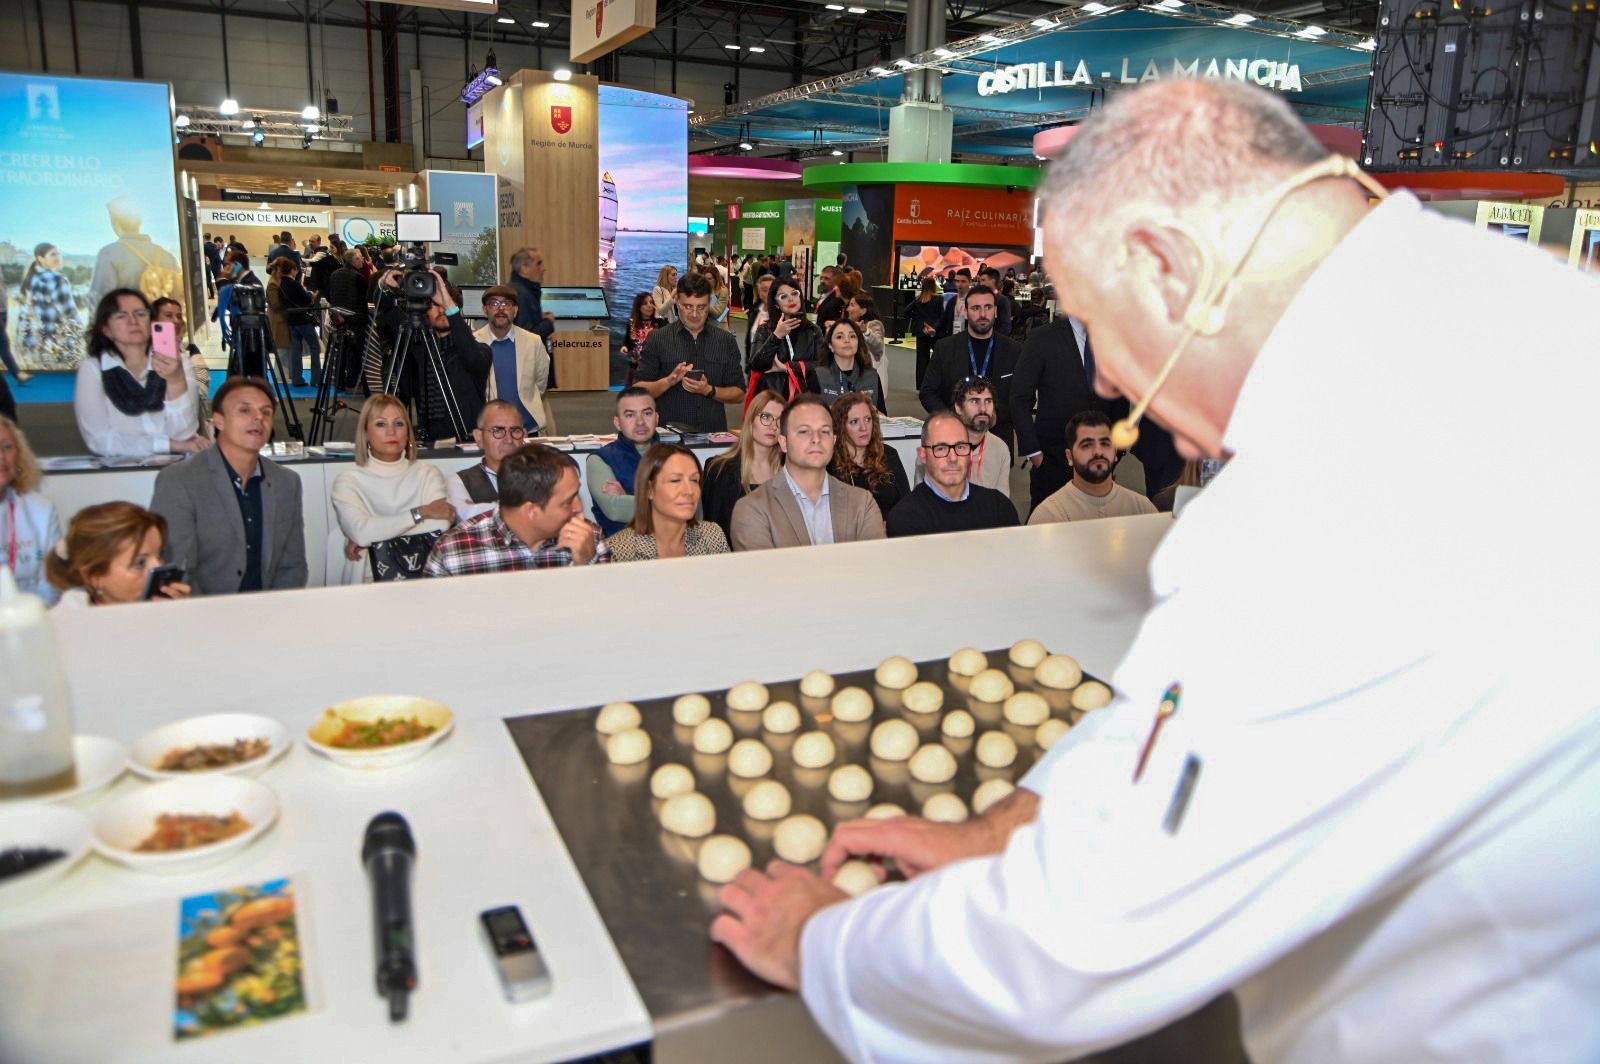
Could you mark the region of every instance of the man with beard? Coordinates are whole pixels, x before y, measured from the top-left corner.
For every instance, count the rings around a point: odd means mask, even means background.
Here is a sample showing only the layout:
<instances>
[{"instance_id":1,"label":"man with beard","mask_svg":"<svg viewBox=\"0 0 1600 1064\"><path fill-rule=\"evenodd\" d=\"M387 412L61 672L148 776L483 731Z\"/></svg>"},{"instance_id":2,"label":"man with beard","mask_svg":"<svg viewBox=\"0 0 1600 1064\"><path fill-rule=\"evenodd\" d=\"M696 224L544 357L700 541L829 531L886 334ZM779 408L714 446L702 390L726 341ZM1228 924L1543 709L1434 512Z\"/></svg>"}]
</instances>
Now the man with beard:
<instances>
[{"instance_id":1,"label":"man with beard","mask_svg":"<svg viewBox=\"0 0 1600 1064\"><path fill-rule=\"evenodd\" d=\"M1066 453L1072 476L1070 481L1037 506L1028 520L1029 525L1157 513L1155 506L1144 496L1118 485L1112 478L1119 457L1111 439L1111 421L1102 413L1092 410L1078 413L1069 421L1068 430L1072 443Z\"/></svg>"},{"instance_id":2,"label":"man with beard","mask_svg":"<svg viewBox=\"0 0 1600 1064\"><path fill-rule=\"evenodd\" d=\"M935 335L941 339L960 333L965 329L967 316L966 297L971 287L972 277L970 269L963 268L956 271L953 277L954 286L954 297L945 301L941 317L941 322Z\"/></svg>"},{"instance_id":3,"label":"man with beard","mask_svg":"<svg viewBox=\"0 0 1600 1064\"><path fill-rule=\"evenodd\" d=\"M972 448L969 478L972 483L996 490L1009 498L1011 463L1011 451L1006 442L991 431L995 424L996 410L993 389L988 380L980 377L962 381L952 395L952 408L966 427Z\"/></svg>"},{"instance_id":4,"label":"man with beard","mask_svg":"<svg viewBox=\"0 0 1600 1064\"><path fill-rule=\"evenodd\" d=\"M965 423L951 411L939 411L924 421L917 461L923 472L922 481L889 512L886 523L889 538L1016 526L1020 523L1015 507L1008 498L994 490L969 482L974 449Z\"/></svg>"},{"instance_id":5,"label":"man with beard","mask_svg":"<svg viewBox=\"0 0 1600 1064\"><path fill-rule=\"evenodd\" d=\"M991 383L995 402L995 422L990 431L1010 446L1012 427L1009 404L1012 381L1020 351L1016 342L995 332L996 310L995 292L980 284L969 289L965 295L966 317L965 329L936 343L918 396L929 413L952 409L954 388L962 381L981 378Z\"/></svg>"},{"instance_id":6,"label":"man with beard","mask_svg":"<svg viewBox=\"0 0 1600 1064\"><path fill-rule=\"evenodd\" d=\"M501 462L524 444L527 435L519 411L510 403L503 400L490 400L483 406L472 436L484 455L481 462L461 470L447 480L447 497L461 522L494 510L498 504L498 475Z\"/></svg>"},{"instance_id":7,"label":"man with beard","mask_svg":"<svg viewBox=\"0 0 1600 1064\"><path fill-rule=\"evenodd\" d=\"M489 322L473 334L474 339L488 347L493 359L487 390L487 399L507 401L516 409L527 436L552 435L545 398L549 385L551 358L541 335L514 323L519 311L518 292L507 286L495 286L484 292L483 307Z\"/></svg>"}]
</instances>

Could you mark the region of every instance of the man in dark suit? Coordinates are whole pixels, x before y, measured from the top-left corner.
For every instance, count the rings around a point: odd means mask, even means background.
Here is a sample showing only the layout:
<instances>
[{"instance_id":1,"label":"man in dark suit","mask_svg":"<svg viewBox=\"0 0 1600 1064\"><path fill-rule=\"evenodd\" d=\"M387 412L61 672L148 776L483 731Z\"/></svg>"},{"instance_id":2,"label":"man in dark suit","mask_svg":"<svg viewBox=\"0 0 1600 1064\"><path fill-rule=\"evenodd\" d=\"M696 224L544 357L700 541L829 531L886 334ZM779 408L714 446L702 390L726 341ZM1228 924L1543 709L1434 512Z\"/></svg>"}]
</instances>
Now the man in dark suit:
<instances>
[{"instance_id":1,"label":"man in dark suit","mask_svg":"<svg viewBox=\"0 0 1600 1064\"><path fill-rule=\"evenodd\" d=\"M961 268L954 275L954 297L946 296L940 324L935 335L938 340L948 337L965 330L965 302L966 296L971 287L972 275L969 269Z\"/></svg>"},{"instance_id":2,"label":"man in dark suit","mask_svg":"<svg viewBox=\"0 0 1600 1064\"><path fill-rule=\"evenodd\" d=\"M918 395L928 413L951 409L952 392L962 380L980 377L992 382L996 407L995 425L990 430L1010 447L1012 443L1011 393L1020 350L1014 341L995 332L996 295L985 286L974 286L965 295L966 314L965 327L960 333L937 341Z\"/></svg>"}]
</instances>

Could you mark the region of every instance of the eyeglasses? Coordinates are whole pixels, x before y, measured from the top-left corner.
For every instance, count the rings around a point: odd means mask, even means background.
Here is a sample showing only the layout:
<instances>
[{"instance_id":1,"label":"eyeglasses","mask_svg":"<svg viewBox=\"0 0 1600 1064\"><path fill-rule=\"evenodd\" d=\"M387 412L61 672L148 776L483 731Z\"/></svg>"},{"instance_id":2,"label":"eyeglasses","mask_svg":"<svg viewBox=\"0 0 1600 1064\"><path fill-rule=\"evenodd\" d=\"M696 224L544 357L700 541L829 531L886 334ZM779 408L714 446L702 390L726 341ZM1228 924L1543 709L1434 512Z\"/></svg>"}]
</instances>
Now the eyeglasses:
<instances>
[{"instance_id":1,"label":"eyeglasses","mask_svg":"<svg viewBox=\"0 0 1600 1064\"><path fill-rule=\"evenodd\" d=\"M148 311L140 309L132 311L118 311L109 315L109 320L121 322L125 322L130 320L143 321L149 320L150 316Z\"/></svg>"},{"instance_id":2,"label":"eyeglasses","mask_svg":"<svg viewBox=\"0 0 1600 1064\"><path fill-rule=\"evenodd\" d=\"M762 412L757 415L757 421L764 425L772 425L776 424L780 421L781 415L767 412Z\"/></svg>"},{"instance_id":3,"label":"eyeglasses","mask_svg":"<svg viewBox=\"0 0 1600 1064\"><path fill-rule=\"evenodd\" d=\"M936 458L945 458L953 453L959 457L967 457L973 452L973 445L969 442L964 441L955 443L941 443L929 445L926 449Z\"/></svg>"},{"instance_id":4,"label":"eyeglasses","mask_svg":"<svg viewBox=\"0 0 1600 1064\"><path fill-rule=\"evenodd\" d=\"M510 308L516 306L516 304L507 300L498 298L484 301L483 305L485 309L495 309Z\"/></svg>"},{"instance_id":5,"label":"eyeglasses","mask_svg":"<svg viewBox=\"0 0 1600 1064\"><path fill-rule=\"evenodd\" d=\"M520 426L493 426L487 430L489 435L496 439L504 439L509 435L511 439L518 440L525 438L526 434L526 429Z\"/></svg>"}]
</instances>

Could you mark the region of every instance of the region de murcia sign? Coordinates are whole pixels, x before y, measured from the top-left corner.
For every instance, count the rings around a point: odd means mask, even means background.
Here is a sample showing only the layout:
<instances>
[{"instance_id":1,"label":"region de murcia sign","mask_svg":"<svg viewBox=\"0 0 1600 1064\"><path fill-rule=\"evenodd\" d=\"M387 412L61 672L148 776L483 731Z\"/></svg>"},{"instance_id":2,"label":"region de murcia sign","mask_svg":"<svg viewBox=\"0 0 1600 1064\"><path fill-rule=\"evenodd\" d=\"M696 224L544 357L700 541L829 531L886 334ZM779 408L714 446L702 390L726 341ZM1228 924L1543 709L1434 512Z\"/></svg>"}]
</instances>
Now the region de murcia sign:
<instances>
[{"instance_id":1,"label":"region de murcia sign","mask_svg":"<svg viewBox=\"0 0 1600 1064\"><path fill-rule=\"evenodd\" d=\"M1042 61L1003 67L980 74L978 78L979 96L1001 95L1009 92L1056 87L1092 86L1097 82L1115 81L1127 85L1169 77L1199 77L1245 81L1286 92L1303 92L1300 64L1263 59L1209 59L1203 67L1200 58L1185 62L1173 58L1169 71L1165 75L1155 59L1148 59L1141 74L1133 76L1134 60L1125 56L1121 61L1120 75L1114 77L1112 70L1101 71L1097 77L1091 75L1086 61L1081 59L1068 73L1068 61L1056 60L1052 65Z\"/></svg>"}]
</instances>

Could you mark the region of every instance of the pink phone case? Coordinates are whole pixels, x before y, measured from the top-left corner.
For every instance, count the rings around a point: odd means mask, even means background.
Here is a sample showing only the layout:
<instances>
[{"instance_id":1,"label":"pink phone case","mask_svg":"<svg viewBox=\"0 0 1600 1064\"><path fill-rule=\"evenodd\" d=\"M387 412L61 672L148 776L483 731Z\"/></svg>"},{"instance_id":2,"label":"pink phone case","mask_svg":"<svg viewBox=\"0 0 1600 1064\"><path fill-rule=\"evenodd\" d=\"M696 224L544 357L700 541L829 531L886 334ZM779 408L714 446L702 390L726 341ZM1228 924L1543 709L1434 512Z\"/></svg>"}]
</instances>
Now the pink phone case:
<instances>
[{"instance_id":1,"label":"pink phone case","mask_svg":"<svg viewBox=\"0 0 1600 1064\"><path fill-rule=\"evenodd\" d=\"M152 324L152 350L156 354L171 358L179 358L177 339L174 326L169 322L157 322Z\"/></svg>"}]
</instances>

